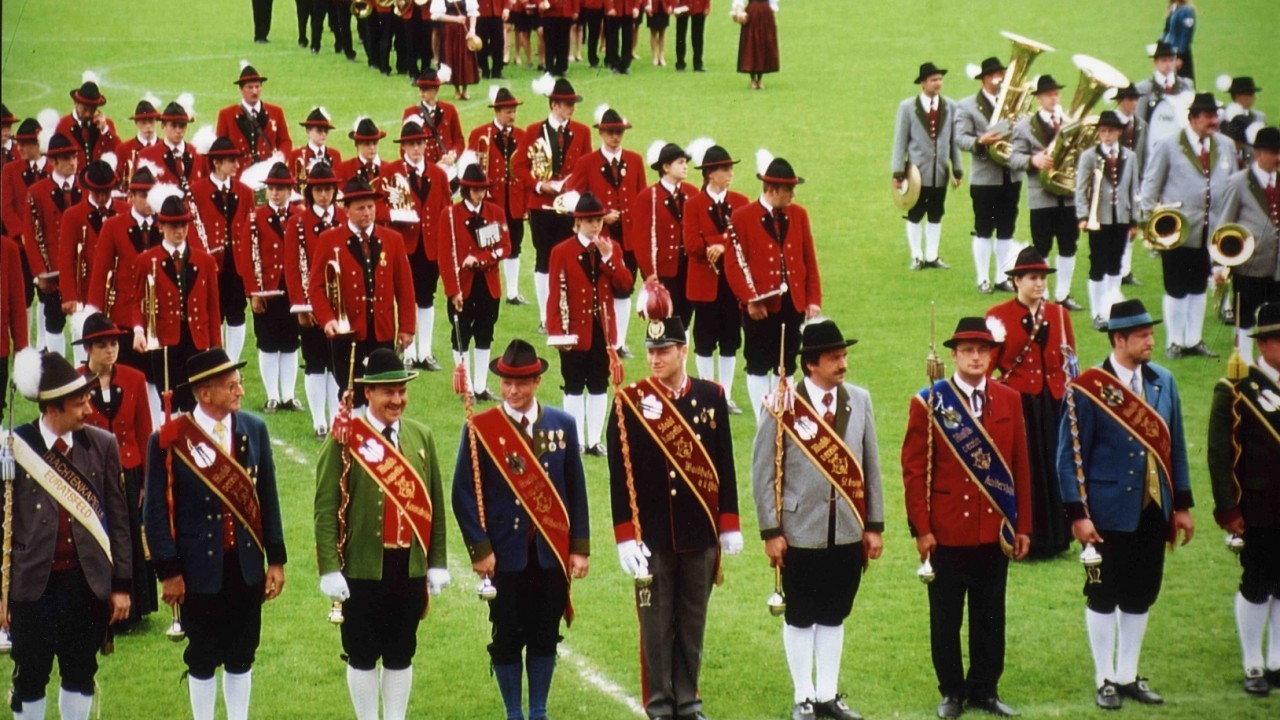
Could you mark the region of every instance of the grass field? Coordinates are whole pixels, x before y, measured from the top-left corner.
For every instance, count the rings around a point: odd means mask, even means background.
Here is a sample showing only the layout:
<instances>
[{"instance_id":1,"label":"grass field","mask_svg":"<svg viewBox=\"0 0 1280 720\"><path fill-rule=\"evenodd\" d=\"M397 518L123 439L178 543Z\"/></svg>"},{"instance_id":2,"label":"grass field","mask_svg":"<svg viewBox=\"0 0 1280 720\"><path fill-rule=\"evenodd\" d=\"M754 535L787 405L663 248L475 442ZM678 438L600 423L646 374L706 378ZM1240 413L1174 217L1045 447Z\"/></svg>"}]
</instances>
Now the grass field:
<instances>
[{"instance_id":1,"label":"grass field","mask_svg":"<svg viewBox=\"0 0 1280 720\"><path fill-rule=\"evenodd\" d=\"M642 151L656 138L682 143L707 134L744 159L735 188L753 196L759 190L750 158L760 146L788 159L807 180L796 197L811 213L825 285L823 310L860 342L851 354L851 378L874 396L888 500L885 556L868 570L848 630L841 688L867 717L929 718L938 699L929 655L927 601L913 572L918 562L903 516L898 459L909 396L923 384L930 301L937 301L940 331L1000 299L976 295L967 237L972 219L965 186L951 195L942 252L955 269L910 274L900 215L889 203L888 148L895 104L913 93L917 65L927 59L952 70L943 93L959 100L977 89L962 69L992 54L1007 59L1010 50L997 31L1011 30L1058 47L1035 66L1075 88L1071 53L1095 54L1139 80L1151 69L1143 49L1162 29L1162 3L1028 0L1001 4L933 0L784 2L779 18L783 72L766 78L767 91L753 93L735 69L737 33L721 0L708 21L706 75L651 67L644 40L630 78L571 66L570 79L585 98L579 120L606 101L633 123L626 145ZM3 4L3 100L21 118L50 106L67 113L67 94L87 67L100 73L109 114L128 138L132 105L148 90L167 101L185 91L195 93L196 128L238 98L233 82L243 57L269 77L265 98L284 106L293 132L312 105L326 105L340 129L333 144L349 155L345 131L364 113L389 130L417 94L405 78L384 78L325 49L318 58L295 46L293 3L277 2L271 45L253 45L249 2L160 3L155 0L72 2L8 1ZM1211 388L1224 362L1185 359L1174 366L1184 400L1199 533L1192 544L1169 556L1163 595L1152 616L1141 670L1168 701L1156 712L1126 706L1125 717L1198 718L1277 717L1280 701L1245 698L1231 604L1239 569L1213 522L1203 443ZM305 412L271 417L290 554L287 592L264 609L264 633L255 673L254 718L339 718L351 716L337 631L324 621L328 603L317 590L311 512L316 449ZM776 620L763 607L772 582L746 489L753 424L749 414L733 421L747 551L725 561L726 584L713 595L702 686L709 717L737 720L787 716L792 694ZM1082 572L1073 557L1014 566L1009 583L1008 658L1001 694L1028 717L1096 716L1092 703L1092 670L1082 618ZM592 573L574 587L579 619L567 635L550 709L556 718L635 717L625 698L638 696L637 639L629 583L617 566L611 540L604 460L586 460L596 544ZM455 585L436 601L421 628L412 717L498 718L503 712L487 663L488 626L458 533L450 527L449 552ZM137 634L121 638L99 673L105 718L189 717L180 647L164 640L164 612ZM1274 63L1273 0L1203 0L1195 52L1202 87L1223 72L1255 76L1263 109L1280 117L1280 65ZM433 426L449 478L462 415L445 373L426 375L413 384L411 414ZM517 335L535 339L536 309L503 307L496 346ZM532 70L508 72L525 124L545 112L529 91ZM1139 251L1134 272L1146 282L1137 295L1159 312L1159 268ZM1075 316L1082 363L1101 362L1106 340ZM459 109L467 129L488 120L483 85ZM1230 331L1210 320L1205 340L1226 356ZM264 399L250 364L246 409L259 409ZM543 388L543 402L558 402L558 373L553 369ZM442 317L435 332L435 353L447 358L447 325ZM734 398L748 404L740 370ZM638 349L642 330L633 322L629 345ZM645 366L633 359L627 376L639 377ZM19 404L19 420L34 416L32 405ZM1025 203L1018 237L1027 240ZM674 65L674 37L668 39L668 64ZM1077 297L1083 295L1083 268L1076 278ZM533 298L527 273L520 289Z\"/></svg>"}]
</instances>

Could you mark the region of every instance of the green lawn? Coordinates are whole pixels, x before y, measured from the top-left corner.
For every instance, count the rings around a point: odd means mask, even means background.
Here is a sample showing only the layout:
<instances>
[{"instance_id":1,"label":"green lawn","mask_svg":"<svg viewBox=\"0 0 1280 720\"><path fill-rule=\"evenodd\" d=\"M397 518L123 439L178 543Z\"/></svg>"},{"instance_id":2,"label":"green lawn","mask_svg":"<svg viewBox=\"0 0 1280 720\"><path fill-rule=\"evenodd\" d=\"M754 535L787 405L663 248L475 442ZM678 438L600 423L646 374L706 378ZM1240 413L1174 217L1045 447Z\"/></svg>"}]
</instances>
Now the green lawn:
<instances>
[{"instance_id":1,"label":"green lawn","mask_svg":"<svg viewBox=\"0 0 1280 720\"><path fill-rule=\"evenodd\" d=\"M630 78L571 67L570 78L586 100L578 116L588 122L595 105L608 101L634 124L626 144L642 152L656 138L682 143L709 134L741 159L736 187L753 197L759 190L750 158L760 146L788 159L806 180L796 199L810 210L825 282L824 311L860 342L851 354L851 378L874 395L889 500L885 555L867 573L848 631L842 688L867 717L931 717L937 698L929 655L926 595L914 575L917 558L903 518L898 461L908 399L923 383L930 301L937 301L940 332L949 331L960 314L979 314L994 300L975 294L968 239L971 217L966 186L952 195L942 251L955 269L910 274L900 215L889 203L888 147L895 104L913 93L916 68L928 59L952 70L943 93L957 99L976 91L963 67L1010 50L997 31L1011 30L1057 47L1035 66L1075 88L1072 53L1095 54L1140 80L1150 69L1143 49L1163 27L1160 3L1031 0L1000 5L914 0L881 3L817 0L784 3L780 17L783 73L766 77L767 91L753 92L735 71L737 33L721 0L709 20L706 75L651 67L644 39ZM148 90L167 102L181 92L195 93L196 129L238 98L232 82L244 57L270 78L265 99L284 105L294 133L312 105L325 105L340 128L333 144L350 154L345 134L357 115L368 114L389 131L417 94L404 78L384 78L325 49L318 58L295 46L293 3L277 1L271 45L253 45L248 2L161 3L153 1L11 2L3 3L3 100L21 118L47 108L68 111L67 94L87 67L100 73L108 111L127 138L133 104ZM1213 523L1203 448L1210 393L1224 361L1184 360L1175 366L1185 404L1199 527L1194 543L1169 556L1163 596L1152 615L1142 670L1168 701L1158 712L1126 707L1128 718L1276 717L1280 701L1245 698L1231 604L1239 570ZM325 622L328 603L317 590L310 508L316 452L306 413L272 416L290 556L287 592L267 607L254 691L255 718L339 718L351 716L337 632ZM702 686L710 717L735 720L785 717L792 697L776 619L764 610L773 577L756 536L747 478L753 424L749 415L733 420L748 550L725 561L726 584L713 595ZM1002 695L1027 716L1092 716L1092 670L1082 618L1082 572L1073 558L1014 566L1009 587L1009 648ZM567 636L550 710L556 718L634 717L616 692L638 696L637 637L629 583L618 568L611 542L604 461L587 459L597 550L592 574L574 588L579 619ZM487 664L488 625L456 530L448 536L455 585L436 601L420 632L413 717L499 718L503 712ZM105 718L188 717L180 647L163 639L168 614L161 613L141 633L120 639L99 673ZM1275 21L1271 0L1204 0L1195 51L1202 87L1222 72L1254 75L1264 110L1279 117L1280 71L1264 20ZM445 372L414 382L411 413L434 427L449 478L462 415ZM535 340L536 309L502 307L497 346L518 335ZM1159 313L1159 267L1141 251L1134 270L1146 283L1137 294ZM530 70L508 72L525 124L543 116L529 89ZM1101 362L1106 340L1076 315L1081 362ZM489 119L483 85L459 109L467 129ZM1205 339L1225 356L1231 331L1210 320ZM447 358L447 323L441 316L434 337L437 357ZM543 388L543 401L558 402L558 374L554 368ZM262 407L262 390L250 379L246 409ZM745 407L747 399L740 369L734 398ZM642 328L632 323L630 346L640 348ZM627 376L639 377L645 365L633 359ZM28 420L35 408L20 403L18 418ZM1083 262L1076 279L1077 298L1083 296ZM674 38L668 39L668 64L674 66ZM1019 236L1027 240L1025 202ZM527 273L520 289L533 298Z\"/></svg>"}]
</instances>

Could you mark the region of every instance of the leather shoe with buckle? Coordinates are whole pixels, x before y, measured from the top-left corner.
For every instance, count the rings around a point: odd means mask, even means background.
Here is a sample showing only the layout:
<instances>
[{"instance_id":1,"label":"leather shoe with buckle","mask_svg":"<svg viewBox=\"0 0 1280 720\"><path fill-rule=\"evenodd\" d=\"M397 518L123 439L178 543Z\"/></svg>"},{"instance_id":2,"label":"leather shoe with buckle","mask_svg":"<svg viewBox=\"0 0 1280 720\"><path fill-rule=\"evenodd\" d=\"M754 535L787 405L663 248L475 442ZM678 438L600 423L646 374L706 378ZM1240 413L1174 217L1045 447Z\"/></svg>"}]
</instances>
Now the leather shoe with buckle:
<instances>
[{"instance_id":1,"label":"leather shoe with buckle","mask_svg":"<svg viewBox=\"0 0 1280 720\"><path fill-rule=\"evenodd\" d=\"M931 261L926 261L926 266L936 269L946 270L951 268L950 265L939 257Z\"/></svg>"},{"instance_id":2,"label":"leather shoe with buckle","mask_svg":"<svg viewBox=\"0 0 1280 720\"><path fill-rule=\"evenodd\" d=\"M993 696L983 699L970 699L968 704L969 708L981 710L994 715L1002 717L1018 717L1020 714L1017 710L1006 704L997 696Z\"/></svg>"},{"instance_id":3,"label":"leather shoe with buckle","mask_svg":"<svg viewBox=\"0 0 1280 720\"><path fill-rule=\"evenodd\" d=\"M1005 280L995 284L995 289L1001 292L1014 293L1015 289L1011 281Z\"/></svg>"},{"instance_id":4,"label":"leather shoe with buckle","mask_svg":"<svg viewBox=\"0 0 1280 720\"><path fill-rule=\"evenodd\" d=\"M1219 358L1218 354L1214 352L1202 341L1195 345L1183 349L1183 356L1196 356L1208 358Z\"/></svg>"},{"instance_id":5,"label":"leather shoe with buckle","mask_svg":"<svg viewBox=\"0 0 1280 720\"><path fill-rule=\"evenodd\" d=\"M630 359L634 357L634 353L624 344L619 346L616 351L617 354L620 359Z\"/></svg>"},{"instance_id":6,"label":"leather shoe with buckle","mask_svg":"<svg viewBox=\"0 0 1280 720\"><path fill-rule=\"evenodd\" d=\"M1072 296L1068 296L1058 303L1058 304L1070 311L1080 311L1084 309L1084 307L1074 300Z\"/></svg>"},{"instance_id":7,"label":"leather shoe with buckle","mask_svg":"<svg viewBox=\"0 0 1280 720\"><path fill-rule=\"evenodd\" d=\"M1132 273L1124 276L1121 281L1121 285L1132 286L1140 286L1144 284L1136 278Z\"/></svg>"},{"instance_id":8,"label":"leather shoe with buckle","mask_svg":"<svg viewBox=\"0 0 1280 720\"><path fill-rule=\"evenodd\" d=\"M923 260L917 258L913 258L909 267L910 270L914 271L918 271L924 269L926 265Z\"/></svg>"},{"instance_id":9,"label":"leather shoe with buckle","mask_svg":"<svg viewBox=\"0 0 1280 720\"><path fill-rule=\"evenodd\" d=\"M1183 355L1183 348L1179 345L1175 343L1167 346L1165 356L1167 359L1174 360L1181 359Z\"/></svg>"},{"instance_id":10,"label":"leather shoe with buckle","mask_svg":"<svg viewBox=\"0 0 1280 720\"><path fill-rule=\"evenodd\" d=\"M812 720L817 717L815 711L812 701L806 700L794 705L790 718L793 720Z\"/></svg>"},{"instance_id":11,"label":"leather shoe with buckle","mask_svg":"<svg viewBox=\"0 0 1280 720\"><path fill-rule=\"evenodd\" d=\"M1112 681L1108 680L1097 690L1095 697L1095 701L1098 707L1105 710L1116 710L1121 708L1122 704L1122 699L1118 692L1117 687Z\"/></svg>"},{"instance_id":12,"label":"leather shoe with buckle","mask_svg":"<svg viewBox=\"0 0 1280 720\"><path fill-rule=\"evenodd\" d=\"M442 369L440 364L433 355L429 355L421 360L421 364L424 369L431 372L436 372Z\"/></svg>"},{"instance_id":13,"label":"leather shoe with buckle","mask_svg":"<svg viewBox=\"0 0 1280 720\"><path fill-rule=\"evenodd\" d=\"M279 401L275 400L268 400L265 404L263 410L264 414L275 414L279 408Z\"/></svg>"},{"instance_id":14,"label":"leather shoe with buckle","mask_svg":"<svg viewBox=\"0 0 1280 720\"><path fill-rule=\"evenodd\" d=\"M1160 695L1151 690L1145 678L1138 677L1133 683L1118 685L1117 689L1121 696L1133 699L1142 704L1155 705L1163 704L1164 700Z\"/></svg>"},{"instance_id":15,"label":"leather shoe with buckle","mask_svg":"<svg viewBox=\"0 0 1280 720\"><path fill-rule=\"evenodd\" d=\"M473 396L476 401L493 401L495 398L493 394L486 389L480 391Z\"/></svg>"},{"instance_id":16,"label":"leather shoe with buckle","mask_svg":"<svg viewBox=\"0 0 1280 720\"><path fill-rule=\"evenodd\" d=\"M734 415L739 415L743 414L743 410L731 399L726 398L727 407L729 414Z\"/></svg>"},{"instance_id":17,"label":"leather shoe with buckle","mask_svg":"<svg viewBox=\"0 0 1280 720\"><path fill-rule=\"evenodd\" d=\"M833 698L827 701L815 702L813 705L816 716L836 720L863 720L862 716L847 705L843 700L846 694L838 694Z\"/></svg>"},{"instance_id":18,"label":"leather shoe with buckle","mask_svg":"<svg viewBox=\"0 0 1280 720\"><path fill-rule=\"evenodd\" d=\"M937 716L940 718L959 718L963 712L963 705L962 700L958 697L944 696L937 707Z\"/></svg>"},{"instance_id":19,"label":"leather shoe with buckle","mask_svg":"<svg viewBox=\"0 0 1280 720\"><path fill-rule=\"evenodd\" d=\"M978 287L978 293L981 295L989 295L993 293L993 288L988 281L983 281Z\"/></svg>"},{"instance_id":20,"label":"leather shoe with buckle","mask_svg":"<svg viewBox=\"0 0 1280 720\"><path fill-rule=\"evenodd\" d=\"M516 306L527 305L528 301L521 295L517 294L517 295L505 298L508 305Z\"/></svg>"},{"instance_id":21,"label":"leather shoe with buckle","mask_svg":"<svg viewBox=\"0 0 1280 720\"><path fill-rule=\"evenodd\" d=\"M1270 685L1262 667L1254 667L1246 669L1243 684L1245 692L1251 695L1261 696L1265 696L1269 695Z\"/></svg>"},{"instance_id":22,"label":"leather shoe with buckle","mask_svg":"<svg viewBox=\"0 0 1280 720\"><path fill-rule=\"evenodd\" d=\"M596 443L586 449L585 454L598 457L606 457L607 453L606 446L602 443Z\"/></svg>"}]
</instances>

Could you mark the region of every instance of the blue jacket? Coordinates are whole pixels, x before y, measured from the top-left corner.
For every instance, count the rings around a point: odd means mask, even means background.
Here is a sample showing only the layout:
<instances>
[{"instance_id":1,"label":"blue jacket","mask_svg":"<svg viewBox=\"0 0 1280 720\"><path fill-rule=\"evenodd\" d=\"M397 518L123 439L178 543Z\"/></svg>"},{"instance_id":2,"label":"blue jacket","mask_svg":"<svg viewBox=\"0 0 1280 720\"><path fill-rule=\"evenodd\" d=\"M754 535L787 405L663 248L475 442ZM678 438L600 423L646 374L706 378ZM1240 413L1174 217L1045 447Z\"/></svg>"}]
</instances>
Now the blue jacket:
<instances>
[{"instance_id":1,"label":"blue jacket","mask_svg":"<svg viewBox=\"0 0 1280 720\"><path fill-rule=\"evenodd\" d=\"M149 440L144 512L147 541L158 577L162 580L181 574L189 593L211 594L220 592L223 574L223 503L181 459L173 457L173 535L170 530L165 454L160 448L158 431ZM253 476L260 506L265 557L244 525L236 521L236 546L245 583L250 586L262 584L265 579L264 564L283 565L287 560L270 438L263 420L249 413L237 412L230 415L235 459Z\"/></svg>"},{"instance_id":2,"label":"blue jacket","mask_svg":"<svg viewBox=\"0 0 1280 720\"><path fill-rule=\"evenodd\" d=\"M1194 8L1187 6L1182 6L1173 10L1166 22L1165 32L1161 40L1169 44L1178 55L1187 55L1194 37L1196 20L1196 12Z\"/></svg>"},{"instance_id":3,"label":"blue jacket","mask_svg":"<svg viewBox=\"0 0 1280 720\"><path fill-rule=\"evenodd\" d=\"M1087 498L1087 513L1098 530L1129 532L1136 530L1142 510L1145 487L1146 459L1144 448L1127 429L1102 410L1092 401L1069 389L1074 396ZM1161 470L1161 493L1164 516L1168 520L1172 510L1188 510L1193 504L1180 400L1173 376L1165 368L1149 363L1142 367L1145 398L1169 426L1172 444L1172 498ZM1086 516L1077 481L1069 413L1064 411L1060 422L1057 468L1062 497L1069 519L1073 521ZM1100 366L1111 375L1116 374L1109 359Z\"/></svg>"},{"instance_id":4,"label":"blue jacket","mask_svg":"<svg viewBox=\"0 0 1280 720\"><path fill-rule=\"evenodd\" d=\"M479 522L469 442L469 427L463 424L452 490L452 502L456 520L471 559L475 561L495 553L497 572L518 572L525 569L528 561L529 530L534 527L529 516L481 443L477 445L481 469L487 530L482 530ZM589 510L587 502L585 476L579 451L575 420L567 413L540 403L540 415L533 423L534 451L553 483L566 508L570 526L570 553L589 555ZM559 561L541 534L535 532L539 566L543 568L559 567ZM563 437L556 435L557 450L547 449L546 433L555 434L563 430ZM489 410L505 414L500 407Z\"/></svg>"}]
</instances>

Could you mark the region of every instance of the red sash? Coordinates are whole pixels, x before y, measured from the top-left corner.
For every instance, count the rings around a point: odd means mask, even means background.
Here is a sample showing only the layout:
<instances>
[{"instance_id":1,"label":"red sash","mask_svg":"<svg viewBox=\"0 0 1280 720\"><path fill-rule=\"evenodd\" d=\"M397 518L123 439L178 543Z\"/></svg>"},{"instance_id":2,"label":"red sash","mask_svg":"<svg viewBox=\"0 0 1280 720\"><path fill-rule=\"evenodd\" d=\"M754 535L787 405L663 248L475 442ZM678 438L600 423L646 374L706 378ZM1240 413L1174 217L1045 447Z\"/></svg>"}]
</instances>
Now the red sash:
<instances>
[{"instance_id":1,"label":"red sash","mask_svg":"<svg viewBox=\"0 0 1280 720\"><path fill-rule=\"evenodd\" d=\"M472 428L501 475L530 516L536 528L555 553L567 580L571 581L569 561L570 547L570 523L566 507L554 484L526 441L501 408L495 407L472 417ZM567 602L564 613L566 622L571 623L574 615L571 601Z\"/></svg>"},{"instance_id":2,"label":"red sash","mask_svg":"<svg viewBox=\"0 0 1280 720\"><path fill-rule=\"evenodd\" d=\"M1070 383L1100 409L1120 424L1153 455L1162 470L1171 496L1173 496L1172 475L1171 436L1166 422L1152 407L1117 380L1115 376L1098 367L1087 369Z\"/></svg>"},{"instance_id":3,"label":"red sash","mask_svg":"<svg viewBox=\"0 0 1280 720\"><path fill-rule=\"evenodd\" d=\"M173 441L170 448L188 467L230 510L235 517L248 531L259 548L265 550L263 539L261 512L254 481L249 472L223 450L219 443L211 437L186 413L171 419Z\"/></svg>"},{"instance_id":4,"label":"red sash","mask_svg":"<svg viewBox=\"0 0 1280 720\"><path fill-rule=\"evenodd\" d=\"M619 389L620 397L652 438L689 488L693 490L704 510L713 532L718 532L719 480L717 469L694 430L667 396L667 392L652 378L646 378Z\"/></svg>"},{"instance_id":5,"label":"red sash","mask_svg":"<svg viewBox=\"0 0 1280 720\"><path fill-rule=\"evenodd\" d=\"M831 425L827 424L809 403L797 393L790 420L786 422L788 413L783 413L782 424L787 433L851 507L859 527L865 527L866 506L864 476L859 462Z\"/></svg>"},{"instance_id":6,"label":"red sash","mask_svg":"<svg viewBox=\"0 0 1280 720\"><path fill-rule=\"evenodd\" d=\"M363 418L355 418L350 421L348 427L347 447L352 457L383 490L388 500L405 514L414 533L424 550L429 550L432 529L433 507L426 485L404 456Z\"/></svg>"}]
</instances>

